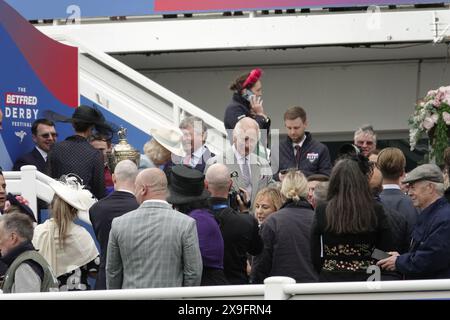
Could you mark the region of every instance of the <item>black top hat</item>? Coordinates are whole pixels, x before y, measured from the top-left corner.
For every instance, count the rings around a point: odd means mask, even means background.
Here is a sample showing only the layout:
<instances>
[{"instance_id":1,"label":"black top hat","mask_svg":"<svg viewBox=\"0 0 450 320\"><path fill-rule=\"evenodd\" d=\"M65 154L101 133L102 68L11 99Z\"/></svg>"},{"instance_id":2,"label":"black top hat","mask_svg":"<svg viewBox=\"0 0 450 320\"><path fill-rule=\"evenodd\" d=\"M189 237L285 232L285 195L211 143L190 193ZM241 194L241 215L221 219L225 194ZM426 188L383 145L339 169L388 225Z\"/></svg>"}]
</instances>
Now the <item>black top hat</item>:
<instances>
[{"instance_id":1,"label":"black top hat","mask_svg":"<svg viewBox=\"0 0 450 320\"><path fill-rule=\"evenodd\" d=\"M204 177L203 173L195 169L182 165L177 165L172 168L169 188L170 194L167 200L170 203L177 205L187 204L195 201L206 200L209 196L209 192L204 187Z\"/></svg>"},{"instance_id":2,"label":"black top hat","mask_svg":"<svg viewBox=\"0 0 450 320\"><path fill-rule=\"evenodd\" d=\"M9 193L7 195L7 199L10 203L13 207L14 206L18 207L21 213L25 214L34 222L36 222L36 219L33 212L30 207L26 205L19 202L13 194Z\"/></svg>"}]
</instances>

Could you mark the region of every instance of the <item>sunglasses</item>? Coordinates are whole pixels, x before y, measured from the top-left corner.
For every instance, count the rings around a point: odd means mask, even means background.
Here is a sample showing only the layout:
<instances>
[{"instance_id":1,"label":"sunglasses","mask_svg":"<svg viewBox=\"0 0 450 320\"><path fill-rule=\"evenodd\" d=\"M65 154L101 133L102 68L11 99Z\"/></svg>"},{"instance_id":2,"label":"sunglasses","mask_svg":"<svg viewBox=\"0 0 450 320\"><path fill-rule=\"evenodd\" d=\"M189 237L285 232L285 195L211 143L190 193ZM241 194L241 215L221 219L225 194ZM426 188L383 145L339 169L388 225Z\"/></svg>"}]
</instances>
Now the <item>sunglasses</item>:
<instances>
[{"instance_id":1,"label":"sunglasses","mask_svg":"<svg viewBox=\"0 0 450 320\"><path fill-rule=\"evenodd\" d=\"M45 133L40 135L40 137L47 139L50 137L50 134L53 138L58 137L58 133L54 132L56 133Z\"/></svg>"}]
</instances>

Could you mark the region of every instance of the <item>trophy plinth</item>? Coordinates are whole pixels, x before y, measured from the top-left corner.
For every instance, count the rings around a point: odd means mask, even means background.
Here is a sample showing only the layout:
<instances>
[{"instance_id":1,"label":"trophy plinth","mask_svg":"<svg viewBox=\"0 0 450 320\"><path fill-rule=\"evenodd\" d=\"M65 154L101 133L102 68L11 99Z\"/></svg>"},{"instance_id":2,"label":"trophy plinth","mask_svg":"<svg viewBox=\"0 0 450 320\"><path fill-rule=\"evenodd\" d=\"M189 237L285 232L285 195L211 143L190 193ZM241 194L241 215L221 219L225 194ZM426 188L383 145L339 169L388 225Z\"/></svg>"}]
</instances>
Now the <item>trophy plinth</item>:
<instances>
[{"instance_id":1,"label":"trophy plinth","mask_svg":"<svg viewBox=\"0 0 450 320\"><path fill-rule=\"evenodd\" d=\"M139 168L140 153L127 142L126 135L126 129L122 127L118 132L119 139L119 143L113 147L112 151L107 154L108 160L108 166L111 172L114 173L115 166L122 160L132 160Z\"/></svg>"}]
</instances>

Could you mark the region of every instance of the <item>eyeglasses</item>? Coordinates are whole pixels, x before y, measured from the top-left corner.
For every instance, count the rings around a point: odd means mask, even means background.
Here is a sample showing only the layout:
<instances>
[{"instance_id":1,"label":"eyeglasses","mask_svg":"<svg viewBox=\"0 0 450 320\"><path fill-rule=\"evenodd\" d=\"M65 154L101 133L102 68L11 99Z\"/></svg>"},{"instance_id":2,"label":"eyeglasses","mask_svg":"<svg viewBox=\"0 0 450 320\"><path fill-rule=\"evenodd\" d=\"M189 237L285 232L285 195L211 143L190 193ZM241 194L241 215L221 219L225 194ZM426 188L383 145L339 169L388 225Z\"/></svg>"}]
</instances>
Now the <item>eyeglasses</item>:
<instances>
[{"instance_id":1,"label":"eyeglasses","mask_svg":"<svg viewBox=\"0 0 450 320\"><path fill-rule=\"evenodd\" d=\"M284 175L290 172L299 172L300 170L296 168L290 168L286 169L280 170L280 172L283 176Z\"/></svg>"},{"instance_id":2,"label":"eyeglasses","mask_svg":"<svg viewBox=\"0 0 450 320\"><path fill-rule=\"evenodd\" d=\"M50 133L45 133L40 135L40 137L47 139L50 137L50 134L53 138L58 137L58 133L54 132Z\"/></svg>"}]
</instances>

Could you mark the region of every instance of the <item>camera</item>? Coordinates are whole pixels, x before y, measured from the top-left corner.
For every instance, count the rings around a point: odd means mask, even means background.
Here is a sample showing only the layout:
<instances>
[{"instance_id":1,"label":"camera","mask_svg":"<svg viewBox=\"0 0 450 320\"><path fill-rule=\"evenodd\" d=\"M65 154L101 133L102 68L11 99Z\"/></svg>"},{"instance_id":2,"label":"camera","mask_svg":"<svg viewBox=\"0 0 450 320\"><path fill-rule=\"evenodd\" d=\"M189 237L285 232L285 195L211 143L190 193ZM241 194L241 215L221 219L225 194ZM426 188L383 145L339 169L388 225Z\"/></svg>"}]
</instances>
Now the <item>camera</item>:
<instances>
[{"instance_id":1,"label":"camera","mask_svg":"<svg viewBox=\"0 0 450 320\"><path fill-rule=\"evenodd\" d=\"M245 198L245 195L243 191L241 190L231 190L228 195L229 206L236 211L239 211L239 206L237 198L238 194L243 202ZM247 202L246 206L249 207L250 202Z\"/></svg>"},{"instance_id":2,"label":"camera","mask_svg":"<svg viewBox=\"0 0 450 320\"><path fill-rule=\"evenodd\" d=\"M228 198L229 206L236 211L239 211L239 204L237 198L238 194L244 203L247 208L250 208L251 203L249 202L251 201L247 201L247 203L244 202L245 198L245 192L239 189L232 188L228 194ZM233 171L230 175L231 178L235 178L239 176L237 171Z\"/></svg>"}]
</instances>

